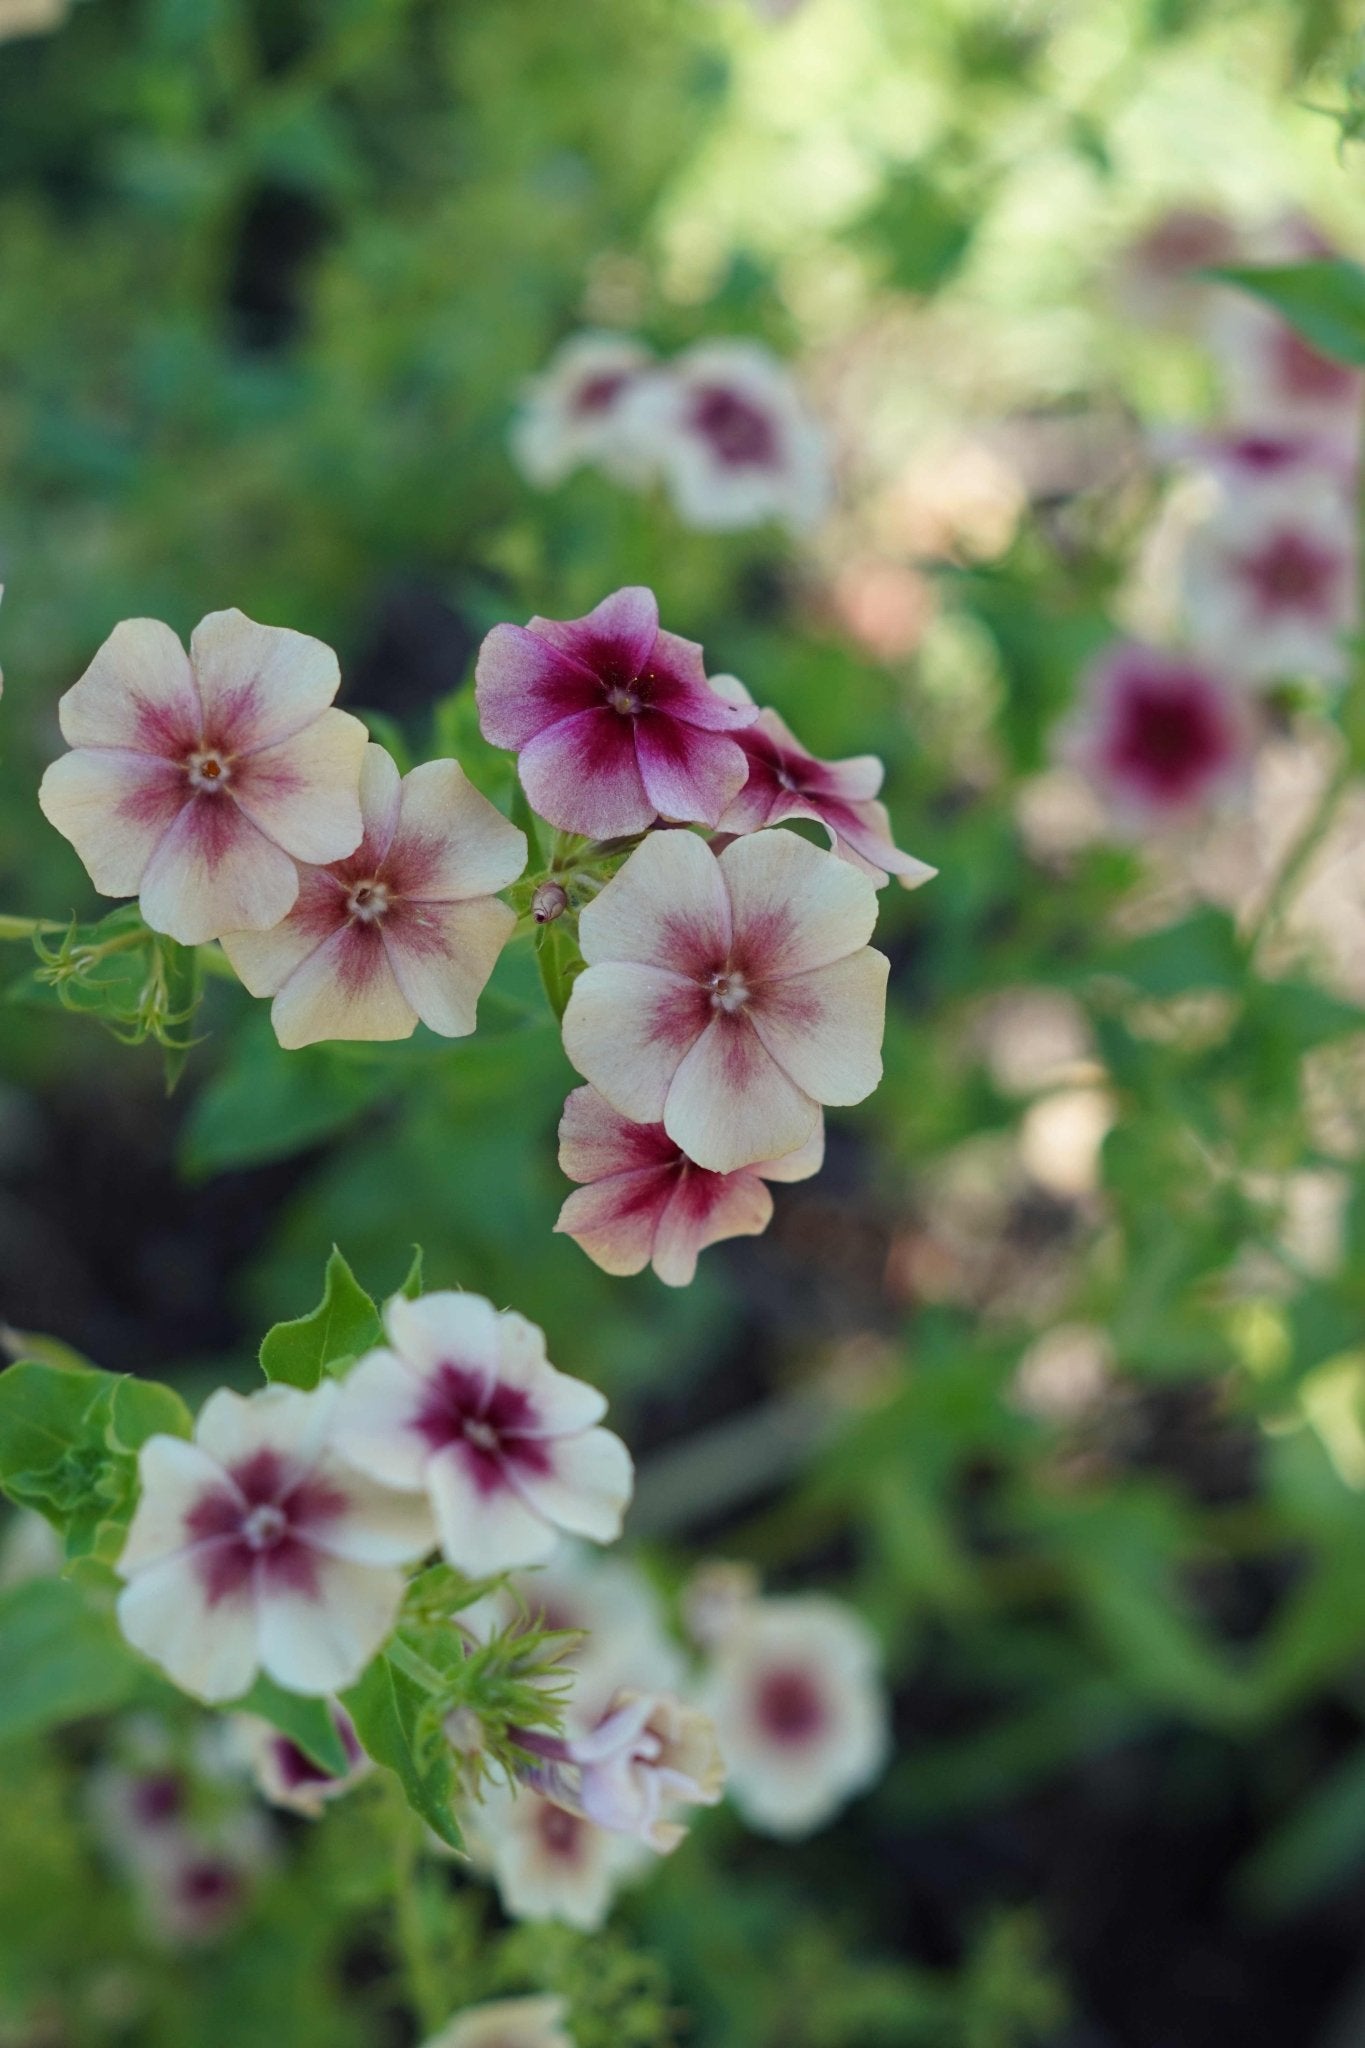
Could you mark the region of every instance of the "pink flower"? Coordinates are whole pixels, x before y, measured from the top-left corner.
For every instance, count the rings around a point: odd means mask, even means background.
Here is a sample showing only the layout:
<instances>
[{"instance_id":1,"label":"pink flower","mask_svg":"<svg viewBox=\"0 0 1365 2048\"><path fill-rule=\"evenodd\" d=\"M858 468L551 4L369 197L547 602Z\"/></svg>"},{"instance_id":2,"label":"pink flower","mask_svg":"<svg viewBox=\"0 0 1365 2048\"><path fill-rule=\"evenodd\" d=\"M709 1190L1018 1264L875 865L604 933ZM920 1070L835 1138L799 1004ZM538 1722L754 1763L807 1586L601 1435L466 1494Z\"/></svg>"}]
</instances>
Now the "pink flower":
<instances>
[{"instance_id":1,"label":"pink flower","mask_svg":"<svg viewBox=\"0 0 1365 2048\"><path fill-rule=\"evenodd\" d=\"M650 1865L650 1852L636 1839L599 1828L585 1817L571 1813L528 1786L489 1785L480 1803L461 1816L474 1862L492 1873L504 1911L517 1920L561 1922L583 1931L594 1931L603 1925L618 1886Z\"/></svg>"},{"instance_id":2,"label":"pink flower","mask_svg":"<svg viewBox=\"0 0 1365 2048\"><path fill-rule=\"evenodd\" d=\"M519 775L532 806L549 824L603 839L642 832L660 816L715 824L746 778L747 760L728 732L753 723L754 709L726 703L708 686L700 646L659 629L656 599L648 589L630 586L608 597L583 619L561 622L534 617L527 628L497 625L483 643L477 666L477 696L482 732L492 744L519 751Z\"/></svg>"},{"instance_id":3,"label":"pink flower","mask_svg":"<svg viewBox=\"0 0 1365 2048\"><path fill-rule=\"evenodd\" d=\"M349 1792L373 1767L361 1746L349 1714L337 1701L330 1704L331 1718L349 1762L346 1771L337 1776L320 1767L298 1745L271 1724L248 1714L238 1717L241 1747L263 1797L273 1804L314 1819L321 1818L327 1804Z\"/></svg>"},{"instance_id":4,"label":"pink flower","mask_svg":"<svg viewBox=\"0 0 1365 2048\"><path fill-rule=\"evenodd\" d=\"M646 839L580 917L580 944L588 966L575 982L562 1027L570 1061L621 1116L643 1124L660 1123L690 1161L719 1174L786 1157L815 1139L822 1105L861 1102L878 1084L888 961L866 945L875 924L878 900L867 877L785 830L768 830L732 842L717 858L695 834L669 830Z\"/></svg>"},{"instance_id":5,"label":"pink flower","mask_svg":"<svg viewBox=\"0 0 1365 2048\"><path fill-rule=\"evenodd\" d=\"M1320 353L1272 309L1241 293L1227 293L1220 303L1211 326L1211 339L1222 364L1229 407L1235 420L1256 432L1277 431L1323 435L1355 447L1363 379L1359 372Z\"/></svg>"},{"instance_id":6,"label":"pink flower","mask_svg":"<svg viewBox=\"0 0 1365 2048\"><path fill-rule=\"evenodd\" d=\"M272 1021L281 1045L292 1049L324 1039L391 1040L410 1036L419 1019L442 1036L464 1036L475 1029L477 1001L516 922L515 913L492 893L515 880L525 865L526 841L450 760L425 763L401 780L390 755L373 743L366 748L359 781L364 836L358 848L341 862L301 869L298 901L288 916L269 933L224 933L223 949L251 993L273 996Z\"/></svg>"},{"instance_id":7,"label":"pink flower","mask_svg":"<svg viewBox=\"0 0 1365 2048\"><path fill-rule=\"evenodd\" d=\"M344 1454L377 1481L430 1499L447 1561L475 1577L546 1560L563 1530L605 1543L617 1537L633 1481L629 1453L617 1437L597 1426L607 1403L595 1389L556 1371L546 1358L543 1334L525 1319L473 1295L437 1291L414 1302L396 1296L384 1311L389 1347L370 1352L343 1381L338 1440Z\"/></svg>"},{"instance_id":8,"label":"pink flower","mask_svg":"<svg viewBox=\"0 0 1365 2048\"><path fill-rule=\"evenodd\" d=\"M709 1716L669 1694L621 1691L593 1728L568 1740L545 1739L523 1730L519 1740L547 1762L529 1771L530 1782L554 1802L611 1833L632 1836L660 1854L672 1853L687 1831L672 1815L677 1806L719 1804L726 1773Z\"/></svg>"},{"instance_id":9,"label":"pink flower","mask_svg":"<svg viewBox=\"0 0 1365 2048\"><path fill-rule=\"evenodd\" d=\"M721 832L745 834L795 818L806 818L826 827L833 852L870 876L880 889L894 872L908 888L919 887L939 871L894 847L886 806L876 800L885 774L882 762L872 755L825 763L805 751L776 712L765 708L737 740L748 758L747 781L719 822ZM731 702L746 703L753 701L737 677L714 677L711 685Z\"/></svg>"},{"instance_id":10,"label":"pink flower","mask_svg":"<svg viewBox=\"0 0 1365 2048\"><path fill-rule=\"evenodd\" d=\"M654 361L648 349L630 337L606 332L585 332L567 339L541 374L528 382L512 435L513 454L527 479L542 490L555 486L580 465L592 463L623 484L641 484L648 472L626 416L628 396Z\"/></svg>"},{"instance_id":11,"label":"pink flower","mask_svg":"<svg viewBox=\"0 0 1365 2048\"><path fill-rule=\"evenodd\" d=\"M1066 738L1066 752L1133 825L1194 810L1224 792L1247 769L1250 735L1247 709L1241 694L1199 659L1126 642L1106 651L1083 682L1083 705Z\"/></svg>"},{"instance_id":12,"label":"pink flower","mask_svg":"<svg viewBox=\"0 0 1365 2048\"><path fill-rule=\"evenodd\" d=\"M568 1178L584 1184L564 1202L555 1229L572 1237L604 1271L617 1275L637 1274L649 1263L665 1285L686 1286L694 1277L698 1255L706 1247L727 1238L762 1234L772 1217L773 1204L766 1180L797 1181L818 1172L824 1156L823 1118L810 1142L785 1158L722 1175L694 1165L659 1123L636 1124L619 1115L594 1088L583 1087L569 1095L560 1126L559 1164Z\"/></svg>"},{"instance_id":13,"label":"pink flower","mask_svg":"<svg viewBox=\"0 0 1365 2048\"><path fill-rule=\"evenodd\" d=\"M162 1434L149 1439L138 1456L141 1494L117 1568L127 1583L118 1600L118 1620L126 1638L185 1691L211 1703L245 1693L261 1669L287 1690L310 1695L327 1694L355 1682L394 1624L405 1586L399 1567L431 1549L433 1532L425 1504L406 1499L342 1464L330 1442L340 1389L329 1381L310 1393L275 1385L246 1398L222 1389L211 1397L198 1417L193 1443Z\"/></svg>"},{"instance_id":14,"label":"pink flower","mask_svg":"<svg viewBox=\"0 0 1365 2048\"><path fill-rule=\"evenodd\" d=\"M1300 466L1258 484L1240 483L1227 489L1209 520L1191 535L1184 557L1185 596L1192 640L1225 670L1256 684L1308 676L1336 683L1345 677L1348 659L1345 642L1356 622L1356 517L1338 475Z\"/></svg>"},{"instance_id":15,"label":"pink flower","mask_svg":"<svg viewBox=\"0 0 1365 2048\"><path fill-rule=\"evenodd\" d=\"M59 702L61 731L73 750L47 769L38 797L46 818L74 845L99 892L115 896L138 895L146 924L186 944L199 944L231 931L268 929L288 915L300 891L296 861L327 862L351 853L362 836L357 788L366 734L358 719L330 707L340 682L336 656L322 643L296 632L257 625L235 610L208 615L193 632L189 659L171 629L153 620L129 620L116 627L85 673Z\"/></svg>"}]
</instances>

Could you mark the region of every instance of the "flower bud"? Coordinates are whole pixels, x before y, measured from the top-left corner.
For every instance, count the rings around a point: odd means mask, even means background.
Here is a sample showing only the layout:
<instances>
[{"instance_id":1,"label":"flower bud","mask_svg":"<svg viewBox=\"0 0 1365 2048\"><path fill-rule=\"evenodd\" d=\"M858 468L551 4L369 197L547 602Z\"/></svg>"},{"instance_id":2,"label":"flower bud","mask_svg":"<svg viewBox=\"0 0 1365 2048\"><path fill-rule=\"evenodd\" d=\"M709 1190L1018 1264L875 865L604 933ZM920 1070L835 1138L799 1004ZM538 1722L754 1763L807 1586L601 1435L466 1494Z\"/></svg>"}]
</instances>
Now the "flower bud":
<instances>
[{"instance_id":1,"label":"flower bud","mask_svg":"<svg viewBox=\"0 0 1365 2048\"><path fill-rule=\"evenodd\" d=\"M549 924L563 915L568 906L568 895L563 886L555 880L544 880L537 886L532 899L532 913L537 924Z\"/></svg>"}]
</instances>

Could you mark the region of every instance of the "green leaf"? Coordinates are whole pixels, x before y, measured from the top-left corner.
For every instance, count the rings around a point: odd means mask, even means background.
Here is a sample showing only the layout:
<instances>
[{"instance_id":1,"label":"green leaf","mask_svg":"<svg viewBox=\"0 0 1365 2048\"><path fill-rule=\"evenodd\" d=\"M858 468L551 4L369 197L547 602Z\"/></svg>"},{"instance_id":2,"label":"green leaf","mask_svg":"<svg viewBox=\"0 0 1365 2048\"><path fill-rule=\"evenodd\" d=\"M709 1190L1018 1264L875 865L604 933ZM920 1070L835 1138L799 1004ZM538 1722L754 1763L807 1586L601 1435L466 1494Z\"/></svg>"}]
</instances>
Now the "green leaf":
<instances>
[{"instance_id":1,"label":"green leaf","mask_svg":"<svg viewBox=\"0 0 1365 2048\"><path fill-rule=\"evenodd\" d=\"M1102 972L1118 974L1152 997L1165 997L1196 989L1235 989L1241 986L1244 971L1232 919L1222 910L1206 908L1175 924L1136 937L1102 955L1098 963Z\"/></svg>"},{"instance_id":2,"label":"green leaf","mask_svg":"<svg viewBox=\"0 0 1365 2048\"><path fill-rule=\"evenodd\" d=\"M464 1844L453 1810L456 1776L452 1755L428 1694L386 1654L375 1658L357 1685L341 1696L366 1753L396 1773L410 1806L449 1847L460 1849Z\"/></svg>"},{"instance_id":3,"label":"green leaf","mask_svg":"<svg viewBox=\"0 0 1365 2048\"><path fill-rule=\"evenodd\" d=\"M1320 1783L1311 1789L1236 1873L1236 1888L1249 1906L1263 1913L1278 1914L1299 1911L1324 1891L1338 1887L1347 1876L1365 1863L1365 1749L1358 1749Z\"/></svg>"},{"instance_id":4,"label":"green leaf","mask_svg":"<svg viewBox=\"0 0 1365 2048\"><path fill-rule=\"evenodd\" d=\"M39 1509L65 1533L68 1558L93 1556L109 1562L116 1556L137 1495L136 1451L154 1433L189 1436L192 1422L180 1396L160 1383L26 1359L0 1374L0 1486L16 1501Z\"/></svg>"},{"instance_id":5,"label":"green leaf","mask_svg":"<svg viewBox=\"0 0 1365 2048\"><path fill-rule=\"evenodd\" d=\"M161 1383L129 1375L118 1377L110 1393L107 1432L110 1447L116 1451L135 1452L153 1435L166 1434L188 1439L192 1435L193 1421L185 1402L175 1390Z\"/></svg>"},{"instance_id":6,"label":"green leaf","mask_svg":"<svg viewBox=\"0 0 1365 2048\"><path fill-rule=\"evenodd\" d=\"M394 1088L396 1077L392 1066L348 1060L323 1047L285 1053L276 1043L268 1019L254 1020L238 1033L226 1064L199 1093L187 1120L181 1155L187 1173L203 1176L290 1156L343 1130Z\"/></svg>"},{"instance_id":7,"label":"green leaf","mask_svg":"<svg viewBox=\"0 0 1365 2048\"><path fill-rule=\"evenodd\" d=\"M0 1375L0 1484L20 1498L32 1500L31 1487L45 1475L54 1474L72 1449L84 1439L86 1418L101 1389L102 1375L93 1370L63 1368L36 1361L19 1361Z\"/></svg>"},{"instance_id":8,"label":"green leaf","mask_svg":"<svg viewBox=\"0 0 1365 2048\"><path fill-rule=\"evenodd\" d=\"M319 1768L334 1776L343 1776L350 1767L350 1761L327 1702L287 1692L262 1673L248 1693L232 1704L236 1710L253 1714L269 1722L301 1750Z\"/></svg>"},{"instance_id":9,"label":"green leaf","mask_svg":"<svg viewBox=\"0 0 1365 2048\"><path fill-rule=\"evenodd\" d=\"M1365 367L1365 268L1346 259L1327 259L1292 265L1219 267L1211 276L1239 287L1272 306L1298 332L1323 354L1354 367Z\"/></svg>"},{"instance_id":10,"label":"green leaf","mask_svg":"<svg viewBox=\"0 0 1365 2048\"><path fill-rule=\"evenodd\" d=\"M334 1246L326 1268L324 1294L317 1308L308 1315L273 1326L260 1345L260 1362L267 1379L305 1389L316 1388L327 1370L375 1345L382 1333L378 1311L372 1298L360 1287L342 1253Z\"/></svg>"},{"instance_id":11,"label":"green leaf","mask_svg":"<svg viewBox=\"0 0 1365 2048\"><path fill-rule=\"evenodd\" d=\"M424 1258L422 1246L414 1246L412 1260L407 1274L398 1292L406 1299L413 1300L419 1298L423 1290L423 1272Z\"/></svg>"},{"instance_id":12,"label":"green leaf","mask_svg":"<svg viewBox=\"0 0 1365 2048\"><path fill-rule=\"evenodd\" d=\"M93 1608L77 1586L57 1578L27 1582L0 1594L0 1669L5 1677L0 1689L0 1741L13 1740L88 1714L105 1712L124 1705L146 1686L145 1669L120 1637L113 1617Z\"/></svg>"}]
</instances>

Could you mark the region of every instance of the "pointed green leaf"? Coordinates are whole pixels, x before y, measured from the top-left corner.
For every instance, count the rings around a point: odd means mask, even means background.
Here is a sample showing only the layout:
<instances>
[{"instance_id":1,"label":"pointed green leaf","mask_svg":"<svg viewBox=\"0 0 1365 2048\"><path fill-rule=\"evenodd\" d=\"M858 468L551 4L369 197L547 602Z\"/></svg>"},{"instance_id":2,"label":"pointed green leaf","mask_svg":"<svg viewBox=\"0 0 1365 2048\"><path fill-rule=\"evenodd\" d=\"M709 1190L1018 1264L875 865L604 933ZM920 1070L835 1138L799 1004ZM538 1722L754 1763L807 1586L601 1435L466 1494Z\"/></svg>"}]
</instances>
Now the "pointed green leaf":
<instances>
[{"instance_id":1,"label":"pointed green leaf","mask_svg":"<svg viewBox=\"0 0 1365 2048\"><path fill-rule=\"evenodd\" d=\"M233 1704L236 1710L253 1714L269 1722L294 1744L319 1768L334 1776L343 1776L351 1765L328 1703L322 1699L308 1698L285 1691L263 1673L247 1694Z\"/></svg>"},{"instance_id":2,"label":"pointed green leaf","mask_svg":"<svg viewBox=\"0 0 1365 2048\"><path fill-rule=\"evenodd\" d=\"M412 1260L407 1274L399 1290L400 1294L406 1299L413 1300L419 1298L423 1290L423 1269L424 1259L422 1246L414 1246Z\"/></svg>"},{"instance_id":3,"label":"pointed green leaf","mask_svg":"<svg viewBox=\"0 0 1365 2048\"><path fill-rule=\"evenodd\" d=\"M326 1371L356 1356L379 1341L382 1329L375 1303L356 1280L344 1256L334 1247L327 1265L323 1298L316 1309L305 1316L273 1326L260 1346L260 1363L268 1380L306 1389L317 1387Z\"/></svg>"},{"instance_id":4,"label":"pointed green leaf","mask_svg":"<svg viewBox=\"0 0 1365 2048\"><path fill-rule=\"evenodd\" d=\"M367 1755L396 1773L410 1806L448 1846L459 1849L464 1843L452 1809L457 1777L450 1747L436 1717L430 1695L385 1654L374 1660L357 1685L342 1696Z\"/></svg>"},{"instance_id":5,"label":"pointed green leaf","mask_svg":"<svg viewBox=\"0 0 1365 2048\"><path fill-rule=\"evenodd\" d=\"M1314 347L1333 359L1352 366L1365 366L1365 268L1344 258L1288 265L1222 267L1210 273L1221 281L1233 284L1269 304Z\"/></svg>"}]
</instances>

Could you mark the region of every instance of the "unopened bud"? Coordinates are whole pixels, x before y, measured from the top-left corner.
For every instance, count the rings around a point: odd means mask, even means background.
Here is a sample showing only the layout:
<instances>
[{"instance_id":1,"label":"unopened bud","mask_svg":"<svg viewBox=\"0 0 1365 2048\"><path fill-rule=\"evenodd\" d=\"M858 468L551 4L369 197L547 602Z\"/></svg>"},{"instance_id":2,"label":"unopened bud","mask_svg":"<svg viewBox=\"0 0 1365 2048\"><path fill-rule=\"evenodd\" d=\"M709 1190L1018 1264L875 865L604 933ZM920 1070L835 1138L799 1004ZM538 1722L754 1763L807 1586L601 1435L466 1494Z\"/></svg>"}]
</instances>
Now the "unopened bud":
<instances>
[{"instance_id":1,"label":"unopened bud","mask_svg":"<svg viewBox=\"0 0 1365 2048\"><path fill-rule=\"evenodd\" d=\"M541 881L536 889L532 901L532 913L537 924L546 924L554 921L563 915L568 906L568 894L561 884L552 880Z\"/></svg>"},{"instance_id":2,"label":"unopened bud","mask_svg":"<svg viewBox=\"0 0 1365 2048\"><path fill-rule=\"evenodd\" d=\"M484 1747L484 1737L482 1723L477 1713L467 1706L457 1706L447 1715L443 1723L444 1732L452 1748L461 1755L475 1756L481 1753Z\"/></svg>"}]
</instances>

